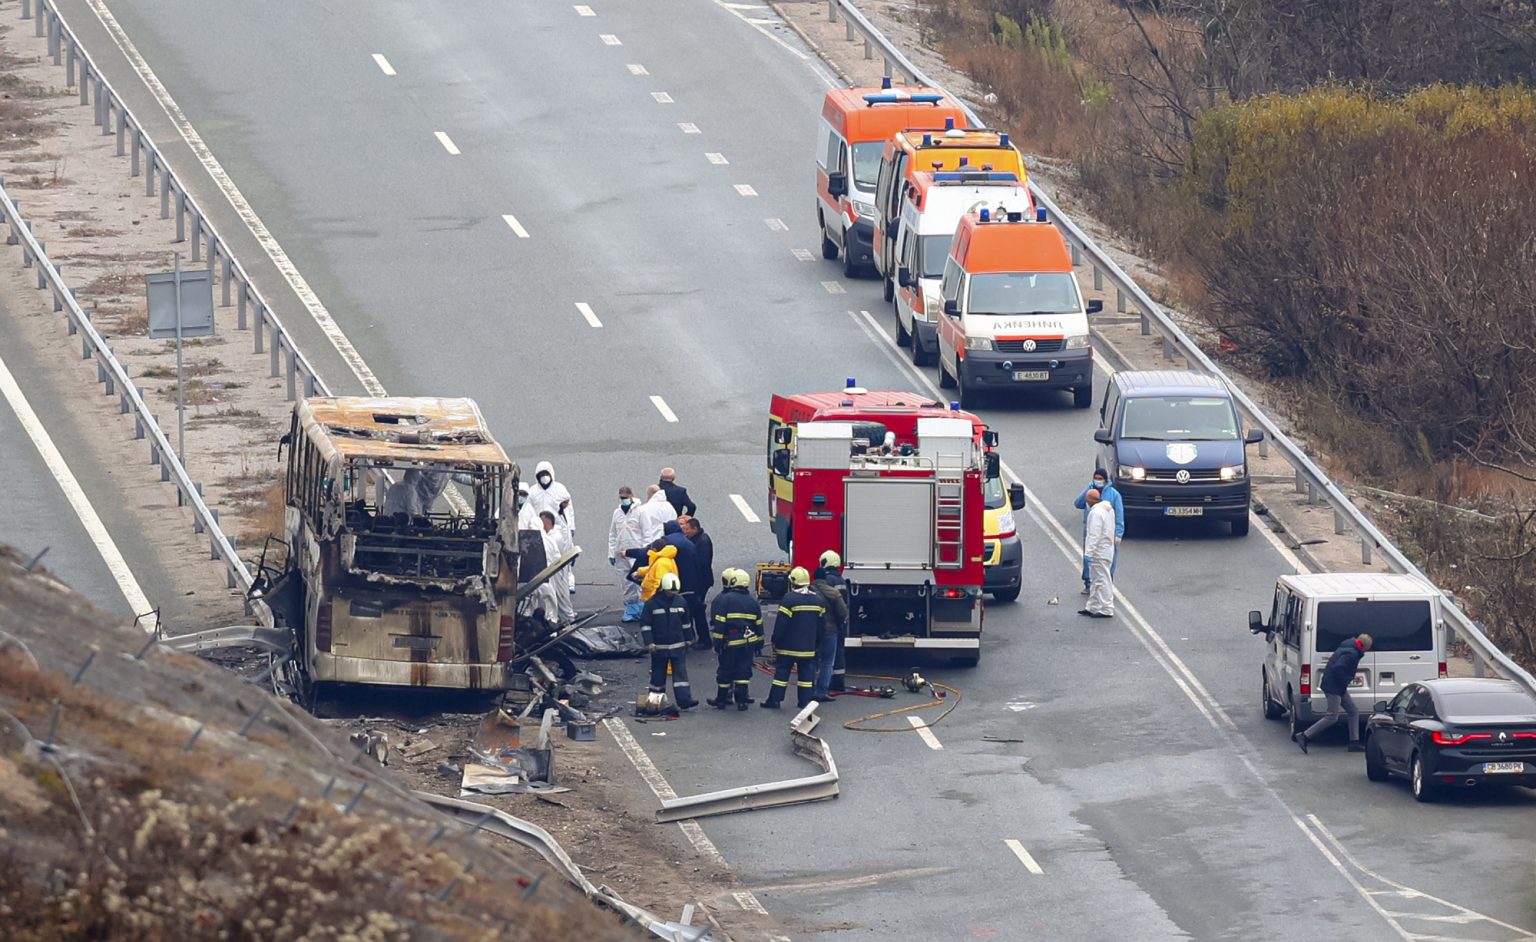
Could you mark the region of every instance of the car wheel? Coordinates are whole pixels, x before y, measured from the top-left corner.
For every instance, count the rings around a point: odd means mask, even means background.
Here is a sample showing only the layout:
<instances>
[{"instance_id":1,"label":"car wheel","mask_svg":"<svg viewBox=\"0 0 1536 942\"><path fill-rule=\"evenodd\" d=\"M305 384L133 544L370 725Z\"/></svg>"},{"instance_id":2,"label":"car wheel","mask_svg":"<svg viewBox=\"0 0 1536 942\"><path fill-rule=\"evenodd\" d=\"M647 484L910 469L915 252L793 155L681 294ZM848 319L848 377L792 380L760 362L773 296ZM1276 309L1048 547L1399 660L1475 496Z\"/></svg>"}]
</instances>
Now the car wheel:
<instances>
[{"instance_id":1,"label":"car wheel","mask_svg":"<svg viewBox=\"0 0 1536 942\"><path fill-rule=\"evenodd\" d=\"M941 352L937 355L939 378L939 386L943 389L950 389L956 386L955 378L950 374Z\"/></svg>"},{"instance_id":2,"label":"car wheel","mask_svg":"<svg viewBox=\"0 0 1536 942\"><path fill-rule=\"evenodd\" d=\"M1021 590L1021 586L1015 586L1010 588L997 590L991 593L995 601L1007 603L1015 602L1019 596Z\"/></svg>"},{"instance_id":3,"label":"car wheel","mask_svg":"<svg viewBox=\"0 0 1536 942\"><path fill-rule=\"evenodd\" d=\"M1074 387L1072 391L1073 395L1073 404L1075 408L1082 409L1090 408L1092 404L1093 390L1091 384L1079 387Z\"/></svg>"},{"instance_id":4,"label":"car wheel","mask_svg":"<svg viewBox=\"0 0 1536 942\"><path fill-rule=\"evenodd\" d=\"M1247 536L1250 530L1250 525L1251 517L1246 514L1240 518L1231 520L1231 529L1233 537L1243 537Z\"/></svg>"},{"instance_id":5,"label":"car wheel","mask_svg":"<svg viewBox=\"0 0 1536 942\"><path fill-rule=\"evenodd\" d=\"M1283 711L1281 707L1273 698L1268 684L1267 677L1261 667L1261 701L1263 717L1268 720L1276 720L1280 718Z\"/></svg>"},{"instance_id":6,"label":"car wheel","mask_svg":"<svg viewBox=\"0 0 1536 942\"><path fill-rule=\"evenodd\" d=\"M1416 751L1412 754L1410 777L1413 797L1418 801L1426 803L1434 800L1436 796L1435 786L1430 782L1428 777L1430 773L1425 768L1421 755Z\"/></svg>"},{"instance_id":7,"label":"car wheel","mask_svg":"<svg viewBox=\"0 0 1536 942\"><path fill-rule=\"evenodd\" d=\"M846 234L843 249L844 262L843 269L844 276L851 279L863 277L864 267L854 261L851 248L849 247Z\"/></svg>"},{"instance_id":8,"label":"car wheel","mask_svg":"<svg viewBox=\"0 0 1536 942\"><path fill-rule=\"evenodd\" d=\"M1384 764L1378 743L1373 738L1368 740L1366 744L1365 761L1367 779L1373 782L1383 782L1388 780L1389 774Z\"/></svg>"},{"instance_id":9,"label":"car wheel","mask_svg":"<svg viewBox=\"0 0 1536 942\"><path fill-rule=\"evenodd\" d=\"M907 346L913 343L913 335L904 326L897 306L893 304L893 308L896 331L896 341L899 346ZM914 353L914 363L916 361Z\"/></svg>"},{"instance_id":10,"label":"car wheel","mask_svg":"<svg viewBox=\"0 0 1536 942\"><path fill-rule=\"evenodd\" d=\"M889 277L885 277L883 287L883 297L886 302L894 302L895 294L894 280Z\"/></svg>"}]
</instances>

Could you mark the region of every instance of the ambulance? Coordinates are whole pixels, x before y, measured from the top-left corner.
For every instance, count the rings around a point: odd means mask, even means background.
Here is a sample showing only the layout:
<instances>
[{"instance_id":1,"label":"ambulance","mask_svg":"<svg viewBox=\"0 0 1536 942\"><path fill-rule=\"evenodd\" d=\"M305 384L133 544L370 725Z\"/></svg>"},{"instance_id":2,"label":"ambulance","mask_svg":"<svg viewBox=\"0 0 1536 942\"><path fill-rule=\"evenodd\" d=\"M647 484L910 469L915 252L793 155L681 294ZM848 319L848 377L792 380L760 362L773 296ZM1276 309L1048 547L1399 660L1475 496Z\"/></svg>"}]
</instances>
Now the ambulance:
<instances>
[{"instance_id":1,"label":"ambulance","mask_svg":"<svg viewBox=\"0 0 1536 942\"><path fill-rule=\"evenodd\" d=\"M1012 172L1020 184L1028 183L1023 157L1012 144L1008 134L986 129L966 129L962 123L948 121L943 128L911 128L894 135L883 150L875 192L875 269L884 281L884 299L892 302L895 290L895 244L905 190L919 172L959 171L970 172Z\"/></svg>"},{"instance_id":2,"label":"ambulance","mask_svg":"<svg viewBox=\"0 0 1536 942\"><path fill-rule=\"evenodd\" d=\"M905 189L895 248L897 290L894 302L897 344L911 347L913 364L926 365L932 360L937 343L937 324L943 310L939 283L960 218L986 207L991 213L1005 212L1035 213L1031 194L1012 172L917 172Z\"/></svg>"},{"instance_id":3,"label":"ambulance","mask_svg":"<svg viewBox=\"0 0 1536 942\"><path fill-rule=\"evenodd\" d=\"M873 265L874 192L884 147L892 135L906 128L965 122L963 108L941 90L919 86L894 88L887 77L880 88L838 88L826 92L817 137L817 220L822 239L822 256L831 261L843 256L845 274L853 278Z\"/></svg>"},{"instance_id":4,"label":"ambulance","mask_svg":"<svg viewBox=\"0 0 1536 942\"><path fill-rule=\"evenodd\" d=\"M937 332L939 386L957 389L962 408L973 404L978 393L992 391L1071 390L1075 408L1090 408L1093 394L1093 359L1087 315L1102 310L1102 301L1083 302L1065 241L1040 208L1034 218L1019 212L996 214L986 208L962 218L955 234L940 283L942 309Z\"/></svg>"}]
</instances>

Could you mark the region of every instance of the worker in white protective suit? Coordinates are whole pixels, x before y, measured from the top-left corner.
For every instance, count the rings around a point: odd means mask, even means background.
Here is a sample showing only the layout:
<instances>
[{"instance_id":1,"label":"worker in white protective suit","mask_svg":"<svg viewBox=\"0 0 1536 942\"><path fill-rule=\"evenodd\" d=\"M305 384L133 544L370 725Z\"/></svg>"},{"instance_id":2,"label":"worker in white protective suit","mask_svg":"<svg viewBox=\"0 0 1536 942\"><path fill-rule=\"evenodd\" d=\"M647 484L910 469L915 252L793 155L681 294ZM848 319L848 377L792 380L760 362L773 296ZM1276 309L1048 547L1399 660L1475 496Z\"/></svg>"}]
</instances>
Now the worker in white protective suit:
<instances>
[{"instance_id":1,"label":"worker in white protective suit","mask_svg":"<svg viewBox=\"0 0 1536 942\"><path fill-rule=\"evenodd\" d=\"M550 600L547 596L542 599L546 605L546 617L561 627L574 623L576 614L571 602L569 592L561 590L567 588L572 566L567 566L543 585L541 589L549 588L553 597L553 607L549 607ZM559 519L554 513L544 511L539 514L542 527L546 565L552 564L573 549L568 530L559 524Z\"/></svg>"},{"instance_id":2,"label":"worker in white protective suit","mask_svg":"<svg viewBox=\"0 0 1536 942\"><path fill-rule=\"evenodd\" d=\"M664 536L663 528L666 522L678 520L677 511L667 498L666 492L657 485L650 485L647 491L647 499L637 512L640 529L641 546L650 546Z\"/></svg>"},{"instance_id":3,"label":"worker in white protective suit","mask_svg":"<svg viewBox=\"0 0 1536 942\"><path fill-rule=\"evenodd\" d=\"M518 486L517 509L517 524L519 530L541 530L542 526L538 512L529 499L529 487L527 483L520 481Z\"/></svg>"},{"instance_id":4,"label":"worker in white protective suit","mask_svg":"<svg viewBox=\"0 0 1536 942\"><path fill-rule=\"evenodd\" d=\"M475 478L470 474L414 468L406 470L399 481L389 487L385 494L383 514L387 516L403 513L412 518L428 516L434 509L438 497L442 494L450 480L470 486L475 485Z\"/></svg>"},{"instance_id":5,"label":"worker in white protective suit","mask_svg":"<svg viewBox=\"0 0 1536 942\"><path fill-rule=\"evenodd\" d=\"M619 505L613 512L608 542L608 560L619 576L623 594L624 608L622 620L626 622L639 622L643 610L639 583L628 578L633 564L626 552L642 546L640 520L640 507L633 497L632 490L626 486L618 488Z\"/></svg>"},{"instance_id":6,"label":"worker in white protective suit","mask_svg":"<svg viewBox=\"0 0 1536 942\"><path fill-rule=\"evenodd\" d=\"M552 463L542 460L535 467L535 479L529 490L529 502L537 513L548 511L556 514L561 528L568 533L570 541L575 542L575 517L573 501L567 488L554 478ZM574 565L564 570L561 577L565 582L568 594L575 594Z\"/></svg>"},{"instance_id":7,"label":"worker in white protective suit","mask_svg":"<svg viewBox=\"0 0 1536 942\"><path fill-rule=\"evenodd\" d=\"M1083 554L1090 578L1090 592L1085 608L1078 611L1080 615L1099 618L1109 618L1114 616L1112 569L1114 560L1116 520L1113 506L1102 498L1099 490L1089 489L1083 497L1088 509Z\"/></svg>"}]
</instances>

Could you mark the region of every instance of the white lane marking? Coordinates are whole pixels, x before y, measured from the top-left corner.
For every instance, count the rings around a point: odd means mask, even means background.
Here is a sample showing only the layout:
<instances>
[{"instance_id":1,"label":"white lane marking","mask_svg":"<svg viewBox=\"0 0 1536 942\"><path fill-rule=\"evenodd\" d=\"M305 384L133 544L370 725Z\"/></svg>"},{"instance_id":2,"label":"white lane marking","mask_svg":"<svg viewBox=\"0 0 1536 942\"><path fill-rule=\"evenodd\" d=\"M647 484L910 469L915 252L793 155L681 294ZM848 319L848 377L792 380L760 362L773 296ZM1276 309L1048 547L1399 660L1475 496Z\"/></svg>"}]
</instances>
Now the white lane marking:
<instances>
[{"instance_id":1,"label":"white lane marking","mask_svg":"<svg viewBox=\"0 0 1536 942\"><path fill-rule=\"evenodd\" d=\"M712 165L726 165L730 162L722 153L714 152L706 152L705 156Z\"/></svg>"},{"instance_id":2,"label":"white lane marking","mask_svg":"<svg viewBox=\"0 0 1536 942\"><path fill-rule=\"evenodd\" d=\"M448 153L455 156L460 155L460 151L446 132L440 131L434 132L436 138Z\"/></svg>"},{"instance_id":3,"label":"white lane marking","mask_svg":"<svg viewBox=\"0 0 1536 942\"><path fill-rule=\"evenodd\" d=\"M751 508L748 503L741 495L732 493L730 497L731 500L748 523L754 524L761 523L760 519Z\"/></svg>"},{"instance_id":4,"label":"white lane marking","mask_svg":"<svg viewBox=\"0 0 1536 942\"><path fill-rule=\"evenodd\" d=\"M667 92L654 91L650 94L657 103L673 103L672 97Z\"/></svg>"},{"instance_id":5,"label":"white lane marking","mask_svg":"<svg viewBox=\"0 0 1536 942\"><path fill-rule=\"evenodd\" d=\"M102 0L87 0L88 4L136 73L144 83L200 163L317 324L368 393L375 396L385 396L385 389L277 241L236 186L233 180L218 161Z\"/></svg>"},{"instance_id":6,"label":"white lane marking","mask_svg":"<svg viewBox=\"0 0 1536 942\"><path fill-rule=\"evenodd\" d=\"M908 715L906 718L909 723L918 733L923 742L932 750L942 750L943 746L931 729L924 720L916 716Z\"/></svg>"},{"instance_id":7,"label":"white lane marking","mask_svg":"<svg viewBox=\"0 0 1536 942\"><path fill-rule=\"evenodd\" d=\"M792 255L801 262L809 262L815 260L815 253L811 250L802 248L792 249Z\"/></svg>"},{"instance_id":8,"label":"white lane marking","mask_svg":"<svg viewBox=\"0 0 1536 942\"><path fill-rule=\"evenodd\" d=\"M574 9L578 16L585 17L593 17L597 15L590 5L575 5Z\"/></svg>"},{"instance_id":9,"label":"white lane marking","mask_svg":"<svg viewBox=\"0 0 1536 942\"><path fill-rule=\"evenodd\" d=\"M790 53L803 60L812 59L809 55L791 45L769 29L769 25L776 25L782 21L766 20L755 20L746 16L743 11L753 8L720 0L714 0L715 4L733 15L779 45Z\"/></svg>"},{"instance_id":10,"label":"white lane marking","mask_svg":"<svg viewBox=\"0 0 1536 942\"><path fill-rule=\"evenodd\" d=\"M649 75L648 71L642 64L629 64L628 67L630 74L637 76Z\"/></svg>"},{"instance_id":11,"label":"white lane marking","mask_svg":"<svg viewBox=\"0 0 1536 942\"><path fill-rule=\"evenodd\" d=\"M600 34L600 38L605 45L614 46L622 45L620 40L615 34Z\"/></svg>"},{"instance_id":12,"label":"white lane marking","mask_svg":"<svg viewBox=\"0 0 1536 942\"><path fill-rule=\"evenodd\" d=\"M395 70L384 55L379 53L375 53L371 56L383 73L387 76L394 76L397 74Z\"/></svg>"},{"instance_id":13,"label":"white lane marking","mask_svg":"<svg viewBox=\"0 0 1536 942\"><path fill-rule=\"evenodd\" d=\"M1176 656L1117 589L1115 594L1123 612L1128 615L1132 632L1181 691L1231 747L1230 752L1249 773L1268 797L1300 828L1334 868L1344 875L1353 888L1406 940L1411 937L1374 901L1372 893L1361 885L1342 863L1295 813L1251 756L1252 743L1238 732L1236 725L1184 662ZM901 371L937 398L945 398L929 377L895 354L895 342L867 311L849 312L866 334ZM1041 501L1026 485L1027 511L1033 520L1064 555L1074 572L1079 571L1081 554L1063 526L1053 517L1040 511ZM1001 469L1012 482L1022 483L1021 478L1004 462ZM1425 937L1412 937L1423 942Z\"/></svg>"},{"instance_id":14,"label":"white lane marking","mask_svg":"<svg viewBox=\"0 0 1536 942\"><path fill-rule=\"evenodd\" d=\"M1043 870L1030 853L1024 847L1021 842L1015 839L1009 838L1003 841L1032 875L1043 875Z\"/></svg>"},{"instance_id":15,"label":"white lane marking","mask_svg":"<svg viewBox=\"0 0 1536 942\"><path fill-rule=\"evenodd\" d=\"M820 283L829 294L845 294L846 290L840 282L834 281L824 281ZM943 398L941 395L939 398Z\"/></svg>"},{"instance_id":16,"label":"white lane marking","mask_svg":"<svg viewBox=\"0 0 1536 942\"><path fill-rule=\"evenodd\" d=\"M513 214L503 214L502 218L507 225L511 228L518 238L527 239L529 235L525 228L519 222Z\"/></svg>"},{"instance_id":17,"label":"white lane marking","mask_svg":"<svg viewBox=\"0 0 1536 942\"><path fill-rule=\"evenodd\" d=\"M585 302L576 302L575 306L590 326L594 328L601 328L602 324L593 311L590 305Z\"/></svg>"},{"instance_id":18,"label":"white lane marking","mask_svg":"<svg viewBox=\"0 0 1536 942\"><path fill-rule=\"evenodd\" d=\"M764 220L765 224L771 231L782 232L788 231L788 226L782 219L776 218L768 218Z\"/></svg>"},{"instance_id":19,"label":"white lane marking","mask_svg":"<svg viewBox=\"0 0 1536 942\"><path fill-rule=\"evenodd\" d=\"M767 916L767 911L750 891L733 892L732 896L744 910L760 915ZM770 939L781 939L785 942L792 942L787 937L774 936Z\"/></svg>"},{"instance_id":20,"label":"white lane marking","mask_svg":"<svg viewBox=\"0 0 1536 942\"><path fill-rule=\"evenodd\" d=\"M668 423L676 423L678 418L661 396L656 395L652 395L648 398Z\"/></svg>"},{"instance_id":21,"label":"white lane marking","mask_svg":"<svg viewBox=\"0 0 1536 942\"><path fill-rule=\"evenodd\" d=\"M152 608L127 563L49 434L30 404L4 361L0 358L0 390L83 526L134 614L150 612ZM143 622L146 631L157 631L157 618L147 615Z\"/></svg>"},{"instance_id":22,"label":"white lane marking","mask_svg":"<svg viewBox=\"0 0 1536 942\"><path fill-rule=\"evenodd\" d=\"M701 132L695 123L689 122L681 122L677 125L682 132L686 134L700 134Z\"/></svg>"},{"instance_id":23,"label":"white lane marking","mask_svg":"<svg viewBox=\"0 0 1536 942\"><path fill-rule=\"evenodd\" d=\"M754 197L758 195L757 191L749 184L737 184L733 187L739 194L745 197Z\"/></svg>"}]
</instances>

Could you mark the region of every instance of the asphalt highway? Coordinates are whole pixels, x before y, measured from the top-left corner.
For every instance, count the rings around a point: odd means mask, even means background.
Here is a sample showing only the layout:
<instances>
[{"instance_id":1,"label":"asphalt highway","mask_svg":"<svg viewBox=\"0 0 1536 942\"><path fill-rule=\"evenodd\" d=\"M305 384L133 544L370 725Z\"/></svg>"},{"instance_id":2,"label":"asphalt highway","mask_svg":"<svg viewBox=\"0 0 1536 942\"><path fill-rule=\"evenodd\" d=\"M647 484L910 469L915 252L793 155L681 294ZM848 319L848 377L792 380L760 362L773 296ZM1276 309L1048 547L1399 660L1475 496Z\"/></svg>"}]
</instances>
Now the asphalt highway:
<instances>
[{"instance_id":1,"label":"asphalt highway","mask_svg":"<svg viewBox=\"0 0 1536 942\"><path fill-rule=\"evenodd\" d=\"M152 0L111 4L121 36L98 18L101 0L61 0L62 10L179 168L337 391L364 388L307 313L180 134L192 126L384 386L398 394L472 395L524 470L547 457L576 496L583 608L617 595L601 556L615 486L644 487L664 464L677 467L716 543L718 567L774 557L767 525L748 521L731 496L766 517L766 408L771 393L837 388L850 376L869 388L925 388L890 341L891 317L874 281L848 281L818 254L813 212L813 128L830 75L764 6L690 0L633 3L282 5ZM962 688L965 701L932 734L845 732L836 721L879 708L879 701L838 701L823 727L843 775L839 801L705 821L703 830L796 939L944 938L1385 940L1518 938L1536 924L1530 892L1536 797L1491 792L1418 807L1405 787L1367 784L1362 763L1335 743L1303 757L1258 711L1260 641L1246 633L1246 611L1267 606L1274 578L1295 564L1258 530L1242 541L1197 526L1140 534L1123 544L1118 586L1130 603L1113 622L1078 617L1077 513L1070 505L1093 467L1092 416L1060 396L982 408L1033 500L1020 525L1028 559L1020 602L989 607L983 661L974 671L923 664L931 676ZM634 736L682 794L807 774L788 753L787 712L703 713ZM184 123L133 75L135 65L154 74L184 112ZM887 657L865 665L900 674L911 664ZM695 655L696 683L710 673Z\"/></svg>"}]
</instances>

